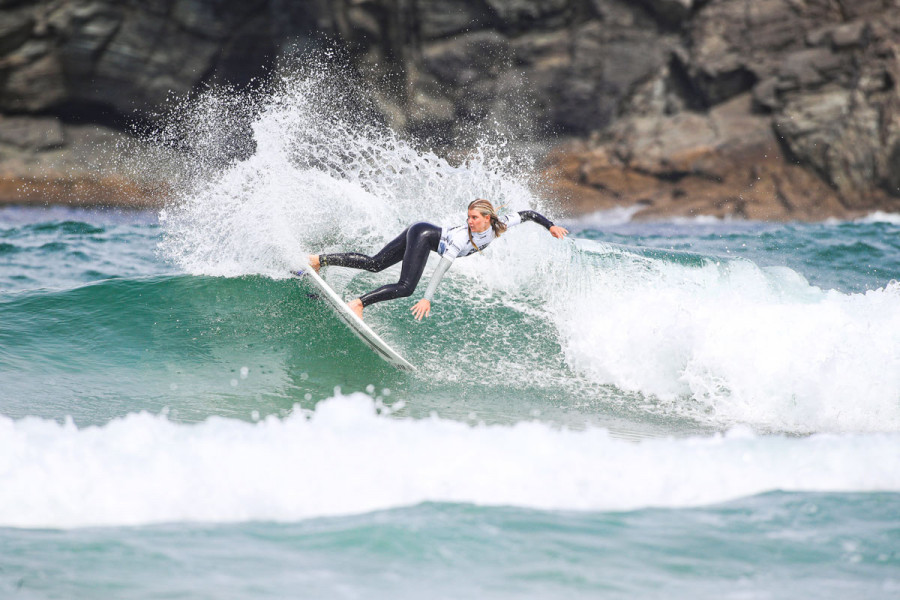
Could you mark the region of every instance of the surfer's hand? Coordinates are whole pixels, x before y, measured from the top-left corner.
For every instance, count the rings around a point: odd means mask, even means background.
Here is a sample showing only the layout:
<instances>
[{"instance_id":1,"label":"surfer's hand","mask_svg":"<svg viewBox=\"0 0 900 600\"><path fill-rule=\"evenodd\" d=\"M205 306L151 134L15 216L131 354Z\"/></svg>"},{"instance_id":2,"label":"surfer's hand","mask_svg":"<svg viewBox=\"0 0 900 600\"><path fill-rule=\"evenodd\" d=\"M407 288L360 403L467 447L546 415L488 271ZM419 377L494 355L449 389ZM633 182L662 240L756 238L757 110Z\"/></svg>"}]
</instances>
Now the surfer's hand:
<instances>
[{"instance_id":1,"label":"surfer's hand","mask_svg":"<svg viewBox=\"0 0 900 600\"><path fill-rule=\"evenodd\" d=\"M550 227L549 231L552 236L558 239L562 239L569 233L568 230L562 227L554 225Z\"/></svg>"},{"instance_id":2,"label":"surfer's hand","mask_svg":"<svg viewBox=\"0 0 900 600\"><path fill-rule=\"evenodd\" d=\"M424 317L429 316L430 312L431 302L427 299L423 298L416 303L411 309L412 312L416 320L420 320Z\"/></svg>"}]
</instances>

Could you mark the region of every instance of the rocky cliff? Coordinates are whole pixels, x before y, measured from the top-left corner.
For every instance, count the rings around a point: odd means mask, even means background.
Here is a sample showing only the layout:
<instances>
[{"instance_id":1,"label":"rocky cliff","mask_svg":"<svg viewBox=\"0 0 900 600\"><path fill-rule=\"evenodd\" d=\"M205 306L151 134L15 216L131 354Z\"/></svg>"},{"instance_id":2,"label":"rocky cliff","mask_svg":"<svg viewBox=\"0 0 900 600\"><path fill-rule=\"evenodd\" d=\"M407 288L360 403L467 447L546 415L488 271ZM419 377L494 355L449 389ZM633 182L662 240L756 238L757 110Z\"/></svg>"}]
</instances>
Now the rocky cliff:
<instances>
[{"instance_id":1,"label":"rocky cliff","mask_svg":"<svg viewBox=\"0 0 900 600\"><path fill-rule=\"evenodd\" d=\"M280 59L322 45L339 46L377 90L380 110L393 127L441 146L458 139L467 126L487 118L503 122L521 136L547 145L545 193L558 196L576 211L639 203L642 216L708 214L777 219L810 219L850 215L875 209L900 209L900 0L333 0L0 0L0 196L15 200L44 197L53 186L67 185L70 197L122 198L123 180L109 193L109 180L90 185L92 148L121 134L116 131L125 120L149 119L170 94L182 94L212 81L246 85L269 72ZM74 195L64 179L77 170L84 191Z\"/></svg>"}]
</instances>

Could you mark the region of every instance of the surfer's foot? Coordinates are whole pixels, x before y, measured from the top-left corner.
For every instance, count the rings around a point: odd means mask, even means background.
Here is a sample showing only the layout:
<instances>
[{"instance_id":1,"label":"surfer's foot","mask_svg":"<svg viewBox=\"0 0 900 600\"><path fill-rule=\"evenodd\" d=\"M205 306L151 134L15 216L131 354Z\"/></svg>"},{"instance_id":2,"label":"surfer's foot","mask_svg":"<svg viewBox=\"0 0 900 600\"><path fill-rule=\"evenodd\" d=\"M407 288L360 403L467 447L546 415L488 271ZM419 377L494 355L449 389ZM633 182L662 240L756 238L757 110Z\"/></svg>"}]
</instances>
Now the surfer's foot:
<instances>
[{"instance_id":1,"label":"surfer's foot","mask_svg":"<svg viewBox=\"0 0 900 600\"><path fill-rule=\"evenodd\" d=\"M318 273L321 266L320 262L319 255L309 255L308 260L309 265Z\"/></svg>"},{"instance_id":2,"label":"surfer's foot","mask_svg":"<svg viewBox=\"0 0 900 600\"><path fill-rule=\"evenodd\" d=\"M357 299L350 301L347 303L350 309L361 319L363 318L363 305L361 300L358 297Z\"/></svg>"}]
</instances>

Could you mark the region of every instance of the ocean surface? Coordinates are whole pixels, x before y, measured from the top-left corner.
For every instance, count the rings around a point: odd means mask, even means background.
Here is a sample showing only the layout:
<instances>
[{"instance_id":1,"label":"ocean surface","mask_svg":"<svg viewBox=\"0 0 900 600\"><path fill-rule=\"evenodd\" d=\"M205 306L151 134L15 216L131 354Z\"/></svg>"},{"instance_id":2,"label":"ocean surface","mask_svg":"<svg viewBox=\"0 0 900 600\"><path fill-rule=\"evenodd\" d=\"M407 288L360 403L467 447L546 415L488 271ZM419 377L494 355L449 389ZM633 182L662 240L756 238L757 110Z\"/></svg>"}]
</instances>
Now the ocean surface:
<instances>
[{"instance_id":1,"label":"ocean surface","mask_svg":"<svg viewBox=\"0 0 900 600\"><path fill-rule=\"evenodd\" d=\"M246 138L213 135L228 125L234 107L212 95L181 114L197 146L185 148L175 199L161 212L0 207L0 597L36 599L481 598L898 598L900 584L900 215L876 214L851 222L788 224L709 220L634 223L626 210L572 218L547 203L502 146L488 146L456 166L397 138L389 130L336 118L302 79L253 105ZM418 368L413 374L394 370L356 339L307 285L287 274L311 251L374 251L413 221L462 224L468 200L483 195L512 210L535 208L572 230L562 242L530 222L511 230L481 255L457 260L436 295L431 317L418 323L408 313L415 298L367 307L366 320ZM322 274L347 299L398 277L396 267L377 275L332 267Z\"/></svg>"}]
</instances>

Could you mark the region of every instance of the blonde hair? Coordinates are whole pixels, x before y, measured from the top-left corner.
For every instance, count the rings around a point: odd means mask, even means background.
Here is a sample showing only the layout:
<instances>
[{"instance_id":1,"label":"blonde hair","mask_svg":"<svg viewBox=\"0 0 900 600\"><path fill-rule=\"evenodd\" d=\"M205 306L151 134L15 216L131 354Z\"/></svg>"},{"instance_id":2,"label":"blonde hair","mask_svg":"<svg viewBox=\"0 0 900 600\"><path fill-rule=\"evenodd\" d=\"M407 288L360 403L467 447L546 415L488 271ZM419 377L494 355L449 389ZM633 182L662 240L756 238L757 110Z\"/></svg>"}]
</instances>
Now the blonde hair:
<instances>
[{"instance_id":1,"label":"blonde hair","mask_svg":"<svg viewBox=\"0 0 900 600\"><path fill-rule=\"evenodd\" d=\"M477 210L483 216L490 217L490 224L497 238L507 230L507 225L499 220L497 211L489 200L479 198L470 203L467 210ZM480 253L481 251L475 243L472 234L471 229L468 229L469 240L475 248Z\"/></svg>"}]
</instances>

